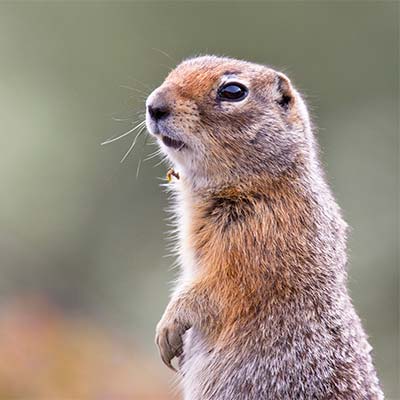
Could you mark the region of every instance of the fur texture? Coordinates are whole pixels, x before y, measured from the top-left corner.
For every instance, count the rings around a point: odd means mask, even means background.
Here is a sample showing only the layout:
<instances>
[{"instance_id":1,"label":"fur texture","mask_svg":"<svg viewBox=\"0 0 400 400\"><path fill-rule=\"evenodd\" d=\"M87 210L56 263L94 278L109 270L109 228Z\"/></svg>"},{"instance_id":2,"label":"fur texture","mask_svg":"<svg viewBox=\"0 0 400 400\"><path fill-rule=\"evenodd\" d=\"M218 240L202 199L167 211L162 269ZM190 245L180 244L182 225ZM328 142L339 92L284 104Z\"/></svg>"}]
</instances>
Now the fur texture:
<instances>
[{"instance_id":1,"label":"fur texture","mask_svg":"<svg viewBox=\"0 0 400 400\"><path fill-rule=\"evenodd\" d=\"M346 227L321 171L307 111L303 101L286 76L267 67L233 59L206 56L185 61L171 72L163 84L151 94L146 105L168 110L159 121L147 115L148 130L160 139L160 145L182 177L171 185L176 193L175 204L179 234L179 254L183 272L163 317L158 326L156 339L163 360L169 367L174 356L180 358L180 372L185 400L248 400L309 399L362 400L383 399L370 354L371 348L346 290ZM221 101L216 94L224 82L239 82L248 88L248 97L238 102ZM166 147L163 135L182 144L179 148Z\"/></svg>"}]
</instances>

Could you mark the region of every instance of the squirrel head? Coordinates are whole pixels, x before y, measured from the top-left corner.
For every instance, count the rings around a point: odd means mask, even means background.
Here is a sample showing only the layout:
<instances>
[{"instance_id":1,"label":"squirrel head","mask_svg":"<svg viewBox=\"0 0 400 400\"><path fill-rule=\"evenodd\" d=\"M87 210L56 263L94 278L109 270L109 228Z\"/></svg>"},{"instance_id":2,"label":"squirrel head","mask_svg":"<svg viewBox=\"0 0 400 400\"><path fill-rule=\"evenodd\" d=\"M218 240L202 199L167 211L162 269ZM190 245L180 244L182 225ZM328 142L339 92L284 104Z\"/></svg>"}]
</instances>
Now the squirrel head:
<instances>
[{"instance_id":1,"label":"squirrel head","mask_svg":"<svg viewBox=\"0 0 400 400\"><path fill-rule=\"evenodd\" d=\"M157 138L163 151L185 178L203 185L214 186L245 180L252 176L279 175L299 162L304 162L311 151L312 140L307 110L300 96L285 75L265 66L238 60L213 56L203 56L184 61L169 74L162 85L152 92L146 102L146 121L149 132Z\"/></svg>"}]
</instances>

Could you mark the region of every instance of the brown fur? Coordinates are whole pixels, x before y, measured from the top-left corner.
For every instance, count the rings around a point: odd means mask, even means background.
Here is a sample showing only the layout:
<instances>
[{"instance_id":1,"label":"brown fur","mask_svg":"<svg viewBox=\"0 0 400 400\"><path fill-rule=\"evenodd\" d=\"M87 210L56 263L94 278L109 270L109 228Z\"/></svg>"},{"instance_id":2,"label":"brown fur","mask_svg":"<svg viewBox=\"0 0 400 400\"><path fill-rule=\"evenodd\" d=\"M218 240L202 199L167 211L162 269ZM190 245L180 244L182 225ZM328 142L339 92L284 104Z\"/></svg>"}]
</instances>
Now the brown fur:
<instances>
[{"instance_id":1,"label":"brown fur","mask_svg":"<svg viewBox=\"0 0 400 400\"><path fill-rule=\"evenodd\" d=\"M149 97L148 104L153 105L160 101L168 106L168 117L156 123L148 118L149 130L157 135L166 135L186 144L181 150L162 147L180 172L181 179L173 184L177 191L177 210L180 233L180 253L183 275L157 329L157 343L164 361L170 368L173 357L180 357L185 398L193 400L308 399L383 399L370 356L370 348L346 290L345 251L346 225L323 178L305 104L286 76L266 67L241 61L211 57L202 57L183 63L167 77L166 82ZM250 88L248 98L238 103L216 102L217 89L226 76L244 83Z\"/></svg>"}]
</instances>

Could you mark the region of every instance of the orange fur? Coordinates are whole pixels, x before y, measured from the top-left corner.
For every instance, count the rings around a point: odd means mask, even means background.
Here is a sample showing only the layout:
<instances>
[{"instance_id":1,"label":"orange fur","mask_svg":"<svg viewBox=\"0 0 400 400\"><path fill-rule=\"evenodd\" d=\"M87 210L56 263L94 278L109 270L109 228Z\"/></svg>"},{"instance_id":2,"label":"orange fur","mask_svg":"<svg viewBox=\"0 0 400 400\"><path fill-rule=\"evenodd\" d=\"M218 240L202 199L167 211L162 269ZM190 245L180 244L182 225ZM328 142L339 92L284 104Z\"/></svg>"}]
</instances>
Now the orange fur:
<instances>
[{"instance_id":1,"label":"orange fur","mask_svg":"<svg viewBox=\"0 0 400 400\"><path fill-rule=\"evenodd\" d=\"M183 274L158 326L156 339L163 360L170 368L173 357L180 358L186 399L194 400L218 400L289 399L350 400L381 399L382 395L370 357L370 348L346 290L346 225L323 177L305 103L286 76L267 67L231 59L212 57L201 57L181 64L149 98L147 103L154 115L147 120L150 132L159 137L164 150L180 173L180 179L171 185L176 188L180 252ZM221 101L217 94L222 84L236 81L248 88L248 96L237 102ZM154 118L155 107L162 113Z\"/></svg>"}]
</instances>

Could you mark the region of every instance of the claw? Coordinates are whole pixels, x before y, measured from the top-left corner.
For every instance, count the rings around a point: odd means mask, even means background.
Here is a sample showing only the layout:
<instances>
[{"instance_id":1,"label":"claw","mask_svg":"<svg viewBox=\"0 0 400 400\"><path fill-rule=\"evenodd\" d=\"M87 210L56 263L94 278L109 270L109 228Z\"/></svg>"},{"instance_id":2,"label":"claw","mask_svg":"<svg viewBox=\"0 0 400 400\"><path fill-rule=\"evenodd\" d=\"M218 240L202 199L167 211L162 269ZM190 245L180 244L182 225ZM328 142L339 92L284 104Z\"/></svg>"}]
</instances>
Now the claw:
<instances>
[{"instance_id":1,"label":"claw","mask_svg":"<svg viewBox=\"0 0 400 400\"><path fill-rule=\"evenodd\" d=\"M155 342L158 347L161 358L164 364L169 368L176 372L178 370L173 366L171 361L176 357L179 358L183 353L183 343L182 336L187 329L187 328L179 325L175 322L167 327L160 327L157 329L157 333Z\"/></svg>"}]
</instances>

